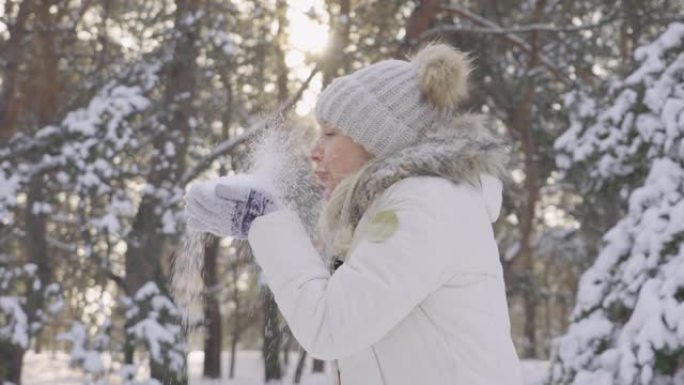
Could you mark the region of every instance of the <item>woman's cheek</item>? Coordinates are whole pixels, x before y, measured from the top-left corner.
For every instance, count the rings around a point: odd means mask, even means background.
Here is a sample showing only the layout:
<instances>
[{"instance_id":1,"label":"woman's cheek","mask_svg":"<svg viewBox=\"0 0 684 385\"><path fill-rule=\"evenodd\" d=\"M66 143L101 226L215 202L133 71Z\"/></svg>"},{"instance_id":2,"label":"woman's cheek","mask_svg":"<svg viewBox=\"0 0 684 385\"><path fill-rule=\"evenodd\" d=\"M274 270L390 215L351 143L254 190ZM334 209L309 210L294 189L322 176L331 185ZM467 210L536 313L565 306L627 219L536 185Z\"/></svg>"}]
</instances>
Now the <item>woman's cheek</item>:
<instances>
[{"instance_id":1,"label":"woman's cheek","mask_svg":"<svg viewBox=\"0 0 684 385\"><path fill-rule=\"evenodd\" d=\"M342 158L339 149L333 146L331 146L326 164L326 168L330 175L331 179L335 179L339 177L342 172L344 171L342 165Z\"/></svg>"}]
</instances>

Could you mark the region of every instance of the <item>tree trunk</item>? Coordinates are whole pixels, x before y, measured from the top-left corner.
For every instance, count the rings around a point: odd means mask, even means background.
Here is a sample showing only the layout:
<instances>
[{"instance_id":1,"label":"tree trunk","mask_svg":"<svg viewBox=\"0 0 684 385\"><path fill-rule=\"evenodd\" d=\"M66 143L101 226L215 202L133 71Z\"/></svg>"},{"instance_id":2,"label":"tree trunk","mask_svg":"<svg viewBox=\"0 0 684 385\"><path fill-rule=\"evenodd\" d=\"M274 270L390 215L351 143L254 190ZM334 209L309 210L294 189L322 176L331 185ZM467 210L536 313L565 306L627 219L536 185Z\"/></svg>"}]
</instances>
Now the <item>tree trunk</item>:
<instances>
[{"instance_id":1,"label":"tree trunk","mask_svg":"<svg viewBox=\"0 0 684 385\"><path fill-rule=\"evenodd\" d=\"M0 341L0 383L7 382L13 383L19 385L21 384L22 365L23 361L24 351L22 348L4 341Z\"/></svg>"},{"instance_id":2,"label":"tree trunk","mask_svg":"<svg viewBox=\"0 0 684 385\"><path fill-rule=\"evenodd\" d=\"M525 337L524 358L537 358L536 349L537 344L536 333L536 310L537 306L536 301L529 292L524 294L523 301L523 306L525 313L524 333Z\"/></svg>"},{"instance_id":3,"label":"tree trunk","mask_svg":"<svg viewBox=\"0 0 684 385\"><path fill-rule=\"evenodd\" d=\"M50 1L41 1L35 10L37 22L36 31L32 36L33 54L40 59L31 61L31 76L32 80L30 84L29 95L32 95L32 105L37 107L32 111L40 127L52 123L57 111L60 86L59 66L59 56L55 42L56 25L50 12L51 6L56 5L57 1Z\"/></svg>"},{"instance_id":4,"label":"tree trunk","mask_svg":"<svg viewBox=\"0 0 684 385\"><path fill-rule=\"evenodd\" d=\"M287 16L287 2L284 0L276 0L276 13L278 28L276 34L276 39L277 43L275 47L276 52L277 72L277 86L279 102L282 102L287 99L287 94L289 93L288 80L288 68L285 61L285 48L287 45L287 25L288 21Z\"/></svg>"},{"instance_id":5,"label":"tree trunk","mask_svg":"<svg viewBox=\"0 0 684 385\"><path fill-rule=\"evenodd\" d=\"M212 236L210 240L205 247L204 262L204 277L205 287L210 290L205 299L205 316L206 328L204 346L204 352L203 373L204 377L216 379L221 377L222 326L219 303L217 296L213 289L217 286L218 282L217 267L217 261L219 248L220 238Z\"/></svg>"},{"instance_id":6,"label":"tree trunk","mask_svg":"<svg viewBox=\"0 0 684 385\"><path fill-rule=\"evenodd\" d=\"M38 98L30 104L29 111L34 118L37 128L50 124L54 118L57 104L58 82L57 55L55 45L52 19L48 11L53 2L31 4L36 18L36 31L32 36L32 55L35 59L29 63L29 70L32 76L27 86ZM53 271L48 253L47 240L47 218L45 213L33 209L46 202L44 174L39 173L32 176L28 183L28 187L24 217L26 234L24 240L24 248L30 262L37 267L37 279L41 282L38 288L28 287L25 309L29 324L41 325L46 313L45 309L44 288L52 282ZM9 345L3 348L3 354L12 367L7 371L10 376L16 377L14 383L20 384L24 352L23 348ZM41 327L28 333L30 338L34 340Z\"/></svg>"},{"instance_id":7,"label":"tree trunk","mask_svg":"<svg viewBox=\"0 0 684 385\"><path fill-rule=\"evenodd\" d=\"M266 287L262 287L261 294L263 314L263 322L262 329L263 337L262 354L264 363L265 379L267 383L271 380L282 380L283 372L280 360L280 354L282 347L282 331L280 327L279 312L271 291ZM278 99L281 103L287 99L289 92L287 85L287 67L284 61L284 56L279 55L277 70ZM287 4L283 1L276 2L278 17L278 45L285 43L286 25L286 18ZM283 47L276 48L282 53ZM264 57L262 57L260 63L262 66ZM264 79L262 71L260 79Z\"/></svg>"},{"instance_id":8,"label":"tree trunk","mask_svg":"<svg viewBox=\"0 0 684 385\"><path fill-rule=\"evenodd\" d=\"M551 263L547 262L544 266L544 286L548 291L548 295L544 299L544 303L545 307L544 311L545 319L545 326L544 343L543 358L548 359L550 351L550 345L552 333L552 314L554 306L553 306L551 298L556 294L551 292L550 285L549 277L550 279L550 273Z\"/></svg>"},{"instance_id":9,"label":"tree trunk","mask_svg":"<svg viewBox=\"0 0 684 385\"><path fill-rule=\"evenodd\" d=\"M283 333L284 342L283 349L283 360L284 366L285 368L289 368L290 358L290 351L292 342L292 338L290 333L288 332L284 332L286 333Z\"/></svg>"},{"instance_id":10,"label":"tree trunk","mask_svg":"<svg viewBox=\"0 0 684 385\"><path fill-rule=\"evenodd\" d=\"M293 382L296 384L300 383L303 370L306 360L307 356L307 352L303 349L300 348L300 354L297 365L295 370Z\"/></svg>"},{"instance_id":11,"label":"tree trunk","mask_svg":"<svg viewBox=\"0 0 684 385\"><path fill-rule=\"evenodd\" d=\"M229 378L232 379L234 378L235 371L236 355L240 332L236 330L233 330L232 338L231 343L230 364L229 373Z\"/></svg>"},{"instance_id":12,"label":"tree trunk","mask_svg":"<svg viewBox=\"0 0 684 385\"><path fill-rule=\"evenodd\" d=\"M525 176L524 185L526 196L525 206L520 225L521 229L520 249L515 259L519 260L520 267L527 276L523 293L523 306L525 314L524 334L527 342L524 351L524 358L536 358L536 318L537 300L534 288L534 267L533 249L531 244L535 228L536 204L540 196L540 176L537 153L537 148L532 130L532 111L536 86L534 78L530 77L527 81L521 101L513 111L513 116L508 117L511 124L511 128L516 131L521 141L524 158L524 172ZM538 32L533 32L530 36L529 44L532 48L527 65L530 71L539 64ZM534 22L539 22L545 5L545 0L538 0L535 5L534 13L532 18Z\"/></svg>"},{"instance_id":13,"label":"tree trunk","mask_svg":"<svg viewBox=\"0 0 684 385\"><path fill-rule=\"evenodd\" d=\"M197 42L199 27L199 20L189 24L202 4L199 0L176 0L175 25L175 48L172 59L165 69L165 89L161 103L166 109L161 121L165 130L154 139L155 153L158 157L153 164L146 183L154 189L173 189L185 170L185 161L188 140L192 130L190 123L195 111L193 103L196 87L197 56L198 52ZM154 193L148 193L143 196L134 220L125 260L127 292L134 293L147 282L155 281L162 291L166 293L167 281L162 269L165 255L164 238L160 231L161 209L164 202ZM151 376L166 385L187 384L187 373L170 373L166 368L151 362L150 367ZM168 154L165 149L169 144L174 146L173 154Z\"/></svg>"},{"instance_id":14,"label":"tree trunk","mask_svg":"<svg viewBox=\"0 0 684 385\"><path fill-rule=\"evenodd\" d=\"M421 0L416 6L412 12L407 22L406 29L406 34L395 56L397 58L403 59L404 55L410 51L424 32L433 25L436 16L441 2L438 0Z\"/></svg>"},{"instance_id":15,"label":"tree trunk","mask_svg":"<svg viewBox=\"0 0 684 385\"><path fill-rule=\"evenodd\" d=\"M282 341L282 333L280 329L279 312L271 291L267 287L263 287L261 291L264 323L263 324L263 341L262 352L264 361L265 377L265 381L276 380L281 380L283 372L280 361L280 353Z\"/></svg>"},{"instance_id":16,"label":"tree trunk","mask_svg":"<svg viewBox=\"0 0 684 385\"><path fill-rule=\"evenodd\" d=\"M131 236L127 243L127 248L125 264L126 268L126 281L127 291L132 294L142 287L146 282L151 281L159 282L163 285L165 281L162 276L160 262L163 245L163 239L158 232L160 225L160 218L155 209L159 204L158 200L150 195L146 195L142 199L132 225ZM157 180L161 179L160 176L155 176Z\"/></svg>"},{"instance_id":17,"label":"tree trunk","mask_svg":"<svg viewBox=\"0 0 684 385\"><path fill-rule=\"evenodd\" d=\"M37 323L41 324L40 313L44 313L44 298L42 288L51 283L52 271L48 257L46 237L46 218L45 214L40 212L34 213L33 208L34 204L43 202L45 198L44 193L44 183L42 175L36 175L31 178L28 185L28 191L26 203L25 215L26 237L24 238L26 251L30 261L37 266L37 277L40 281L41 285L40 289L36 290L28 289L27 302L25 308L29 324ZM16 347L10 351L14 350L12 364L19 366L12 370L20 375L23 362L23 357L24 353L20 347ZM28 334L32 340L37 331Z\"/></svg>"},{"instance_id":18,"label":"tree trunk","mask_svg":"<svg viewBox=\"0 0 684 385\"><path fill-rule=\"evenodd\" d=\"M8 26L9 37L3 51L3 58L5 62L0 81L0 140L8 139L13 135L16 130L16 121L21 113L22 103L17 97L18 86L19 84L17 80L22 60L22 50L25 49L22 44L25 40L27 32L25 24L31 13L33 6L33 1L26 0L19 3L19 8L16 19L14 24Z\"/></svg>"},{"instance_id":19,"label":"tree trunk","mask_svg":"<svg viewBox=\"0 0 684 385\"><path fill-rule=\"evenodd\" d=\"M241 304L240 293L237 284L239 277L239 264L233 263L231 268L233 287L233 299L235 306L234 321L231 336L231 348L230 363L229 378L234 378L235 367L237 347L240 337L242 329L242 323L240 322L241 312ZM238 254L240 253L236 253L236 259Z\"/></svg>"},{"instance_id":20,"label":"tree trunk","mask_svg":"<svg viewBox=\"0 0 684 385\"><path fill-rule=\"evenodd\" d=\"M320 360L318 359L314 359L313 362L312 373L323 373L325 369L325 361Z\"/></svg>"}]
</instances>

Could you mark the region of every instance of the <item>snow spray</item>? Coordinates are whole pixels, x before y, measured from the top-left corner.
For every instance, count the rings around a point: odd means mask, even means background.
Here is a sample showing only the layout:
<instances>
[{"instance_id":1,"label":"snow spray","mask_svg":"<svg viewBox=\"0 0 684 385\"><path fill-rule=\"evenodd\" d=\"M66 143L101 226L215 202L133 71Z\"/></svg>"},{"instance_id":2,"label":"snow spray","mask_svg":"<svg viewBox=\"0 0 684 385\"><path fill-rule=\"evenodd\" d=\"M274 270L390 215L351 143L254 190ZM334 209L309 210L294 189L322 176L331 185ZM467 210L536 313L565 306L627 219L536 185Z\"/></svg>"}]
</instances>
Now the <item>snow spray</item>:
<instances>
[{"instance_id":1,"label":"snow spray","mask_svg":"<svg viewBox=\"0 0 684 385\"><path fill-rule=\"evenodd\" d=\"M300 127L285 125L279 120L275 125L266 130L257 138L249 159L249 174L243 174L219 177L206 184L206 188L211 188L222 181L246 185L271 194L277 204L297 212L305 228L311 237L315 237L315 228L323 200L322 188L315 180L313 170L306 152L307 145L306 130ZM180 249L173 264L171 285L181 314L181 319L184 327L196 327L202 321L205 289L203 277L203 262L205 250L205 244L210 238L208 234L193 232L185 235Z\"/></svg>"},{"instance_id":2,"label":"snow spray","mask_svg":"<svg viewBox=\"0 0 684 385\"><path fill-rule=\"evenodd\" d=\"M183 236L181 247L173 260L171 282L171 286L174 298L179 309L181 318L182 325L184 328L197 326L202 319L204 298L203 299L204 281L202 277L205 247L205 244L209 237L208 233L196 232L189 232Z\"/></svg>"}]
</instances>

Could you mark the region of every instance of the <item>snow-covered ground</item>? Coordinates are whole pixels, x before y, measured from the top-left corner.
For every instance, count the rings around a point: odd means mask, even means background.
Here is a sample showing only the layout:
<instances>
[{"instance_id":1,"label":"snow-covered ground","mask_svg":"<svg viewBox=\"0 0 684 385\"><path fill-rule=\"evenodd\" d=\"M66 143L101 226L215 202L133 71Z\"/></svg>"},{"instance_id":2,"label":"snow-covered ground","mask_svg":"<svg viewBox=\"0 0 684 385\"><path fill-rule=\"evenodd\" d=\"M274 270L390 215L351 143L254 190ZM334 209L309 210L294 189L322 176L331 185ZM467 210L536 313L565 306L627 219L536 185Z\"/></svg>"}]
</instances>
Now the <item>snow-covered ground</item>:
<instances>
[{"instance_id":1,"label":"snow-covered ground","mask_svg":"<svg viewBox=\"0 0 684 385\"><path fill-rule=\"evenodd\" d=\"M190 385L263 385L263 370L260 352L256 351L240 351L236 360L236 374L234 379L229 380L227 376L229 361L229 352L223 352L223 380L207 380L201 378L203 352L193 352L189 355L190 371ZM54 355L50 353L36 354L28 352L25 358L25 363L22 381L23 385L81 385L83 376L80 371L68 368L68 354L58 353ZM527 385L541 385L548 366L548 362L539 360L524 360L523 365L523 370ZM308 359L300 385L332 385L328 374L311 374L311 360ZM290 357L290 366L283 385L291 385L298 354L294 353ZM119 384L118 380L112 380L109 384L114 385ZM328 364L325 369L330 369Z\"/></svg>"},{"instance_id":2,"label":"snow-covered ground","mask_svg":"<svg viewBox=\"0 0 684 385\"><path fill-rule=\"evenodd\" d=\"M549 367L549 361L543 360L522 360L521 365L522 363L523 376L525 381L525 385L542 385L544 379L546 379Z\"/></svg>"}]
</instances>

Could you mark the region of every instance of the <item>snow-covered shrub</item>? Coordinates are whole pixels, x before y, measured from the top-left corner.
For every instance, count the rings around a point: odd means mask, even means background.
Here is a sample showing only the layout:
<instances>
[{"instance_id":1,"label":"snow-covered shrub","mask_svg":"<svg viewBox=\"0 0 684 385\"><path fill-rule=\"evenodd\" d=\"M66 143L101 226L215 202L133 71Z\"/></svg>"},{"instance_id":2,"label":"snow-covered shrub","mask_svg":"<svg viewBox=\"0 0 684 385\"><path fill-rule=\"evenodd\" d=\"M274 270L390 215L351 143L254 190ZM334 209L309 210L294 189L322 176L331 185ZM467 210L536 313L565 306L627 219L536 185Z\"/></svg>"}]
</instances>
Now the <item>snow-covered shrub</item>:
<instances>
[{"instance_id":1,"label":"snow-covered shrub","mask_svg":"<svg viewBox=\"0 0 684 385\"><path fill-rule=\"evenodd\" d=\"M602 246L594 265L581 276L576 305L571 316L571 325L567 333L554 342L550 384L597 385L659 385L684 383L684 23L673 23L659 38L635 51L635 58L639 64L636 70L614 83L608 102L591 101L576 93L569 98L569 105L574 107L570 129L555 144L560 153L557 166L567 169L579 168L588 173L588 191L596 191L607 183L618 185L627 202L626 215L604 235Z\"/></svg>"},{"instance_id":2,"label":"snow-covered shrub","mask_svg":"<svg viewBox=\"0 0 684 385\"><path fill-rule=\"evenodd\" d=\"M125 365L119 370L119 374L122 379L122 385L162 385L162 383L154 378L138 379L139 366L135 365Z\"/></svg>"},{"instance_id":3,"label":"snow-covered shrub","mask_svg":"<svg viewBox=\"0 0 684 385\"><path fill-rule=\"evenodd\" d=\"M11 268L0 265L0 341L4 341L24 349L28 349L31 337L40 330L49 316L57 314L63 308L63 301L59 285L55 284L43 286L37 274L37 268L35 264L29 263L22 266ZM29 307L29 302L39 301L44 305L40 308Z\"/></svg>"},{"instance_id":4,"label":"snow-covered shrub","mask_svg":"<svg viewBox=\"0 0 684 385\"><path fill-rule=\"evenodd\" d=\"M150 281L145 284L135 293L133 297L124 299L126 307L126 319L128 327L126 332L132 340L145 346L151 362L171 372L171 374L181 378L185 376L185 334L180 322L180 314L176 305L168 295L161 292L159 288L155 283Z\"/></svg>"},{"instance_id":5,"label":"snow-covered shrub","mask_svg":"<svg viewBox=\"0 0 684 385\"><path fill-rule=\"evenodd\" d=\"M90 334L86 325L81 322L73 322L71 328L68 332L62 333L58 336L58 340L71 342L70 366L80 368L84 371L86 375L83 382L84 385L98 385L106 383L106 370L102 355L109 350L110 339L108 334L110 326L109 320L107 320L99 327L94 335Z\"/></svg>"}]
</instances>

